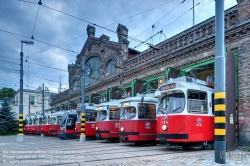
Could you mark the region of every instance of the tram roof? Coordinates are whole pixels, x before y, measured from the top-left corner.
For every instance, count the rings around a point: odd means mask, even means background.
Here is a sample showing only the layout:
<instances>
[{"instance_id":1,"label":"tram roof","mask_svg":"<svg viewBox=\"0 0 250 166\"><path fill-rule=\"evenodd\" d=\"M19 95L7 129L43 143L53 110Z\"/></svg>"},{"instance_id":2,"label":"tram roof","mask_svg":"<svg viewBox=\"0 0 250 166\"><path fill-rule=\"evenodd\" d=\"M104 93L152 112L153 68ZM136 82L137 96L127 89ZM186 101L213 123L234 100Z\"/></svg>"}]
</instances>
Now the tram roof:
<instances>
[{"instance_id":1,"label":"tram roof","mask_svg":"<svg viewBox=\"0 0 250 166\"><path fill-rule=\"evenodd\" d=\"M98 104L96 107L105 106L110 106L108 107L113 106L117 106L118 108L119 104L125 99L121 99L119 100L112 100L108 102Z\"/></svg>"},{"instance_id":2,"label":"tram roof","mask_svg":"<svg viewBox=\"0 0 250 166\"><path fill-rule=\"evenodd\" d=\"M53 116L60 116L61 114L61 116L66 112L64 111L60 111L50 114Z\"/></svg>"},{"instance_id":3,"label":"tram roof","mask_svg":"<svg viewBox=\"0 0 250 166\"><path fill-rule=\"evenodd\" d=\"M175 90L177 88L195 89L198 90L212 91L213 93L214 89L212 88L207 86L205 81L204 81L197 79L189 77L183 76L184 77L179 77L174 79L170 79L167 83L162 84L157 90L155 94L158 94L160 90L161 91L164 92L164 91ZM174 88L170 86L173 85L174 85ZM171 85L168 87L166 86Z\"/></svg>"},{"instance_id":4,"label":"tram roof","mask_svg":"<svg viewBox=\"0 0 250 166\"><path fill-rule=\"evenodd\" d=\"M154 97L141 96L138 96L134 97L130 97L125 99L120 103L129 102L136 102L141 103L142 102L142 98L143 98L143 102L149 102L158 103L158 99Z\"/></svg>"}]
</instances>

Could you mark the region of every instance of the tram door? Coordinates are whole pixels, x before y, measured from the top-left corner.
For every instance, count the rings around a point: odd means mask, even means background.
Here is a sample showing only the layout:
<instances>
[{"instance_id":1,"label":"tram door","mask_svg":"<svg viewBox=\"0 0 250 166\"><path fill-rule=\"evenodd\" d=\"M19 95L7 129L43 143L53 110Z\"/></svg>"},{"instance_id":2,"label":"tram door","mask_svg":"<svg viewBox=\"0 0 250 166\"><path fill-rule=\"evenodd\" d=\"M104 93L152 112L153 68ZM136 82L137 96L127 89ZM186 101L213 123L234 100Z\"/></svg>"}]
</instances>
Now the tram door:
<instances>
[{"instance_id":1,"label":"tram door","mask_svg":"<svg viewBox=\"0 0 250 166\"><path fill-rule=\"evenodd\" d=\"M226 150L229 151L236 149L236 136L237 138L236 127L237 125L236 122L237 117L236 112L236 99L237 83L236 85L237 79L236 71L237 67L237 61L234 54L233 54L231 50L229 50L227 51L226 62Z\"/></svg>"}]
</instances>

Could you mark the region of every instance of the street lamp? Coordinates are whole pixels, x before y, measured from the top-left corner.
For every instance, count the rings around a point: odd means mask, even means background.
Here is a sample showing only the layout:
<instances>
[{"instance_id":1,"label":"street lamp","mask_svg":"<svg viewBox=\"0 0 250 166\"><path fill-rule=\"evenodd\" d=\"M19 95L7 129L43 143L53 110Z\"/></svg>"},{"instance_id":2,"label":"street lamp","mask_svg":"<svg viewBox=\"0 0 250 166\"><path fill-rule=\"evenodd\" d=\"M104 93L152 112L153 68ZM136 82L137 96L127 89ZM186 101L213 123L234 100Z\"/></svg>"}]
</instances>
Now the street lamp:
<instances>
[{"instance_id":1,"label":"street lamp","mask_svg":"<svg viewBox=\"0 0 250 166\"><path fill-rule=\"evenodd\" d=\"M22 44L24 43L28 45L34 44L34 42L32 41L26 41L22 40L21 43L20 61L21 62L20 65L20 96L19 113L19 134L17 136L17 142L22 142L24 141L23 128L23 51L22 53L23 48Z\"/></svg>"}]
</instances>

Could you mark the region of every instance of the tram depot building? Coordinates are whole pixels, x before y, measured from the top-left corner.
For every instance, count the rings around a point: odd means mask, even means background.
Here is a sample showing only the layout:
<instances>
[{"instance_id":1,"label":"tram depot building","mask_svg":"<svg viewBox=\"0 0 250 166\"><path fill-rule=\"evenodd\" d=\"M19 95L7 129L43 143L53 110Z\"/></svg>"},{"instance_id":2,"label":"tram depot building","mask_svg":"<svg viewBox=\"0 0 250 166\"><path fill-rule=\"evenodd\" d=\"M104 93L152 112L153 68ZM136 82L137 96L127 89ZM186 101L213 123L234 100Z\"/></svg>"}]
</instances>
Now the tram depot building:
<instances>
[{"instance_id":1,"label":"tram depot building","mask_svg":"<svg viewBox=\"0 0 250 166\"><path fill-rule=\"evenodd\" d=\"M76 56L76 63L68 65L69 79L69 89L52 97L51 107L57 110L66 109L79 105L81 101L81 78L82 74L81 70L82 58L84 55L86 72L85 77L85 102L97 103L108 101L112 99L119 99L125 96L134 96L138 93L148 93L158 88L158 85L165 81L165 79L178 77L184 73L192 78L194 74L199 79L206 81L208 76L214 77L215 39L215 17L213 17L176 35L142 52L137 51L129 48L128 33L126 26L119 24L117 30L118 42L110 41L108 36L104 35L97 37L95 35L95 27L88 25L87 30L88 38L83 47L80 54ZM224 12L225 16L224 25L225 31L226 83L227 140L236 142L236 145L250 145L250 0L237 0L238 4Z\"/></svg>"}]
</instances>

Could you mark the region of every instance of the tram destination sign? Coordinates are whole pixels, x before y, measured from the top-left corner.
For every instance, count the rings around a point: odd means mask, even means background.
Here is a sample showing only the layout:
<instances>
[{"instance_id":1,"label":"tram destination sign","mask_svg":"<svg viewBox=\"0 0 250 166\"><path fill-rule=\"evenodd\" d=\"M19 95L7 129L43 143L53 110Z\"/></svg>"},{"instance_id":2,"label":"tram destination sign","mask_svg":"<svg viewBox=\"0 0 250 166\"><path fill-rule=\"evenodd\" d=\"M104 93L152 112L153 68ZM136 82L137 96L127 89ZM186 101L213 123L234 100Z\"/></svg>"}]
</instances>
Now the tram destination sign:
<instances>
[{"instance_id":1,"label":"tram destination sign","mask_svg":"<svg viewBox=\"0 0 250 166\"><path fill-rule=\"evenodd\" d=\"M164 85L160 87L160 91L169 90L169 89L173 89L177 86L176 85L175 83L171 83L171 84Z\"/></svg>"}]
</instances>

